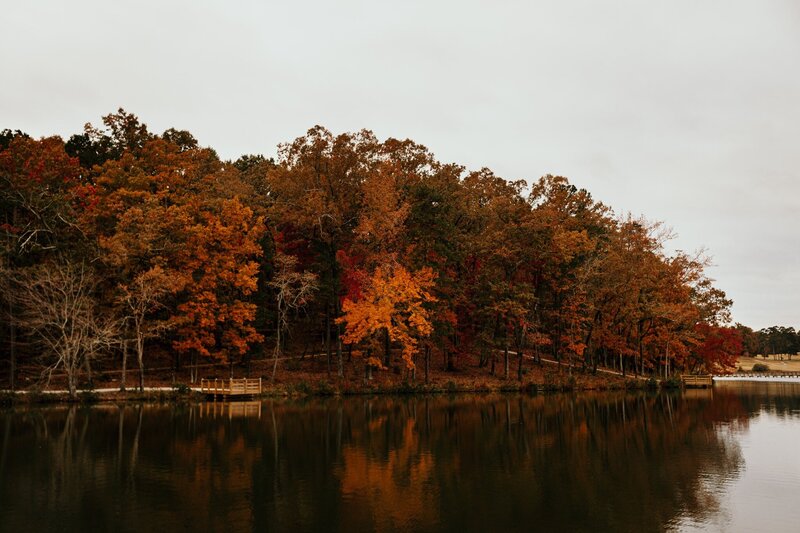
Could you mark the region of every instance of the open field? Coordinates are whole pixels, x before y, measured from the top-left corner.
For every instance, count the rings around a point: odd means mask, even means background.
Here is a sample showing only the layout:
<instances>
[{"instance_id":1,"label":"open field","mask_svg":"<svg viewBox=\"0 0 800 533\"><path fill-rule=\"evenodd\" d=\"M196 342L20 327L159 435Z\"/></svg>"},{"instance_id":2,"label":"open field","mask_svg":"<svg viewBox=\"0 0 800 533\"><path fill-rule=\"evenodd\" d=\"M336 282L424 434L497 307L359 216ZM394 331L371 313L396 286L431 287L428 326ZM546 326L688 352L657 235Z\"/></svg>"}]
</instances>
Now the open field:
<instances>
[{"instance_id":1,"label":"open field","mask_svg":"<svg viewBox=\"0 0 800 533\"><path fill-rule=\"evenodd\" d=\"M800 356L792 356L792 361L788 360L788 356L782 355L783 359L775 359L771 356L767 359L760 357L741 357L737 365L737 369L740 365L744 371L752 371L753 364L760 363L768 365L771 372L800 372Z\"/></svg>"}]
</instances>

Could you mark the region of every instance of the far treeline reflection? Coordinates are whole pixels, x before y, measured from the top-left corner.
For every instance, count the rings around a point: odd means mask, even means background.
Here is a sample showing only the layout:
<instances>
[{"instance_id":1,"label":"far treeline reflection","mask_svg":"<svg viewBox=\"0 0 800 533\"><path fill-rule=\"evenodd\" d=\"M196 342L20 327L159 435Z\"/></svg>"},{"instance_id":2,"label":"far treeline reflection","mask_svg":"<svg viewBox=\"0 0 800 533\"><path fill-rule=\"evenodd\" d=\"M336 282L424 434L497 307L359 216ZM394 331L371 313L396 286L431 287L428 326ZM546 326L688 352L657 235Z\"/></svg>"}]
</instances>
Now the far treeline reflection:
<instances>
[{"instance_id":1,"label":"far treeline reflection","mask_svg":"<svg viewBox=\"0 0 800 533\"><path fill-rule=\"evenodd\" d=\"M700 520L720 507L707 481L727 477L744 467L740 448L722 428L745 428L763 399L716 391L681 395L588 394L581 396L463 396L359 398L255 403L248 412L231 410L228 404L65 406L8 410L0 414L3 437L0 459L0 530L47 530L60 523L69 529L143 531L189 527L199 530L393 531L442 529L454 531L527 530L598 531L659 531L679 515ZM798 410L798 396L770 398L776 410Z\"/></svg>"}]
</instances>

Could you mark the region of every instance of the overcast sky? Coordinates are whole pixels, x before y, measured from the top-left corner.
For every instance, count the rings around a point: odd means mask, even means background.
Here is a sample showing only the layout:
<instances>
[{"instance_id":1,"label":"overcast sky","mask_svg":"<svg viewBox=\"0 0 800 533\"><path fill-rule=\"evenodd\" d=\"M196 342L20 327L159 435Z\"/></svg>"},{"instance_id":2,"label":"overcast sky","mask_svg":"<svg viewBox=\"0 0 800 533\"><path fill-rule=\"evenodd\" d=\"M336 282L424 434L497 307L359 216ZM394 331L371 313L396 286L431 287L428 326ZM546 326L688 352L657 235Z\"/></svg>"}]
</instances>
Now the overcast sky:
<instances>
[{"instance_id":1,"label":"overcast sky","mask_svg":"<svg viewBox=\"0 0 800 533\"><path fill-rule=\"evenodd\" d=\"M616 210L667 222L678 235L671 246L688 251L706 247L715 260L710 273L734 301L734 319L757 328L777 324L800 326L800 3L796 0L436 1L263 2L33 1L4 3L0 20L0 127L19 128L35 136L58 134L66 137L122 105L158 133L171 126L188 130L227 159L246 153L275 154L276 144L295 138L317 123L337 132L370 128L380 137L410 138L427 146L441 161L461 163L472 169L487 166L506 178L533 180L546 173L564 175Z\"/></svg>"}]
</instances>

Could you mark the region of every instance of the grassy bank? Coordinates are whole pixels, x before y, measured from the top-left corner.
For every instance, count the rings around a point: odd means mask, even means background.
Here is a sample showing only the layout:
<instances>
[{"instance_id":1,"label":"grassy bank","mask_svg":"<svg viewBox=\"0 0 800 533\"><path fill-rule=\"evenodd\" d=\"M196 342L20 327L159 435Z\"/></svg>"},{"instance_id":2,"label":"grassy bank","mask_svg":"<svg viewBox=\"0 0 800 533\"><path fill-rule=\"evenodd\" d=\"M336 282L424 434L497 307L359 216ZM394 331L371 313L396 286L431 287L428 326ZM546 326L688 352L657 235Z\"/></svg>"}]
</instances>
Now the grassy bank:
<instances>
[{"instance_id":1,"label":"grassy bank","mask_svg":"<svg viewBox=\"0 0 800 533\"><path fill-rule=\"evenodd\" d=\"M326 359L308 357L283 360L272 380L272 360L251 361L249 368L223 365L203 367L199 373L202 378L253 377L262 379L264 397L340 396L382 394L423 394L521 392L528 393L578 391L642 389L658 387L654 381L621 376L563 365L524 361L522 379L518 379L516 361L510 366L508 378L504 377L502 358L496 363L494 376L489 367L465 361L455 370L430 369L427 382L419 369L415 375L398 367L373 372L371 379L366 379L362 365L344 364L344 377L337 377L335 362L329 373ZM195 389L199 385L190 383L188 368L178 372L162 369L146 373L145 391L135 390L136 376L132 372L127 375L127 391L119 392L121 376L119 372L99 370L93 373L92 387L84 378L78 398L72 399L64 391L64 379L57 375L44 390L35 383L27 385L20 394L0 393L0 403L39 403L121 401L190 401L203 398Z\"/></svg>"}]
</instances>

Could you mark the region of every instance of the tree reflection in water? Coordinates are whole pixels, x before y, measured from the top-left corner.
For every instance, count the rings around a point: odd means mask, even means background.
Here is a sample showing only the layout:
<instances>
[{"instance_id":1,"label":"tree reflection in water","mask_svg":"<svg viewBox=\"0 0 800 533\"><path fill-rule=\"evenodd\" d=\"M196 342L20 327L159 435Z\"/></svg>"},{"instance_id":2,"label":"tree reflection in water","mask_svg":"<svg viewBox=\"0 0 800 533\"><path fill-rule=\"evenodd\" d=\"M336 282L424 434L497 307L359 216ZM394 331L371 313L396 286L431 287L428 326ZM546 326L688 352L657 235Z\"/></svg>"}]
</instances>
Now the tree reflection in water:
<instances>
[{"instance_id":1,"label":"tree reflection in water","mask_svg":"<svg viewBox=\"0 0 800 533\"><path fill-rule=\"evenodd\" d=\"M183 528L201 530L391 531L396 530L495 531L563 530L576 531L660 531L683 515L699 522L719 511L717 485L731 479L743 466L735 436L764 404L764 398L717 391L684 396L604 394L538 396L390 397L273 402L234 411L199 405L135 405L17 409L0 413L0 428L4 428L0 462L0 530L70 529L141 531ZM781 409L797 410L798 397L785 397Z\"/></svg>"}]
</instances>

